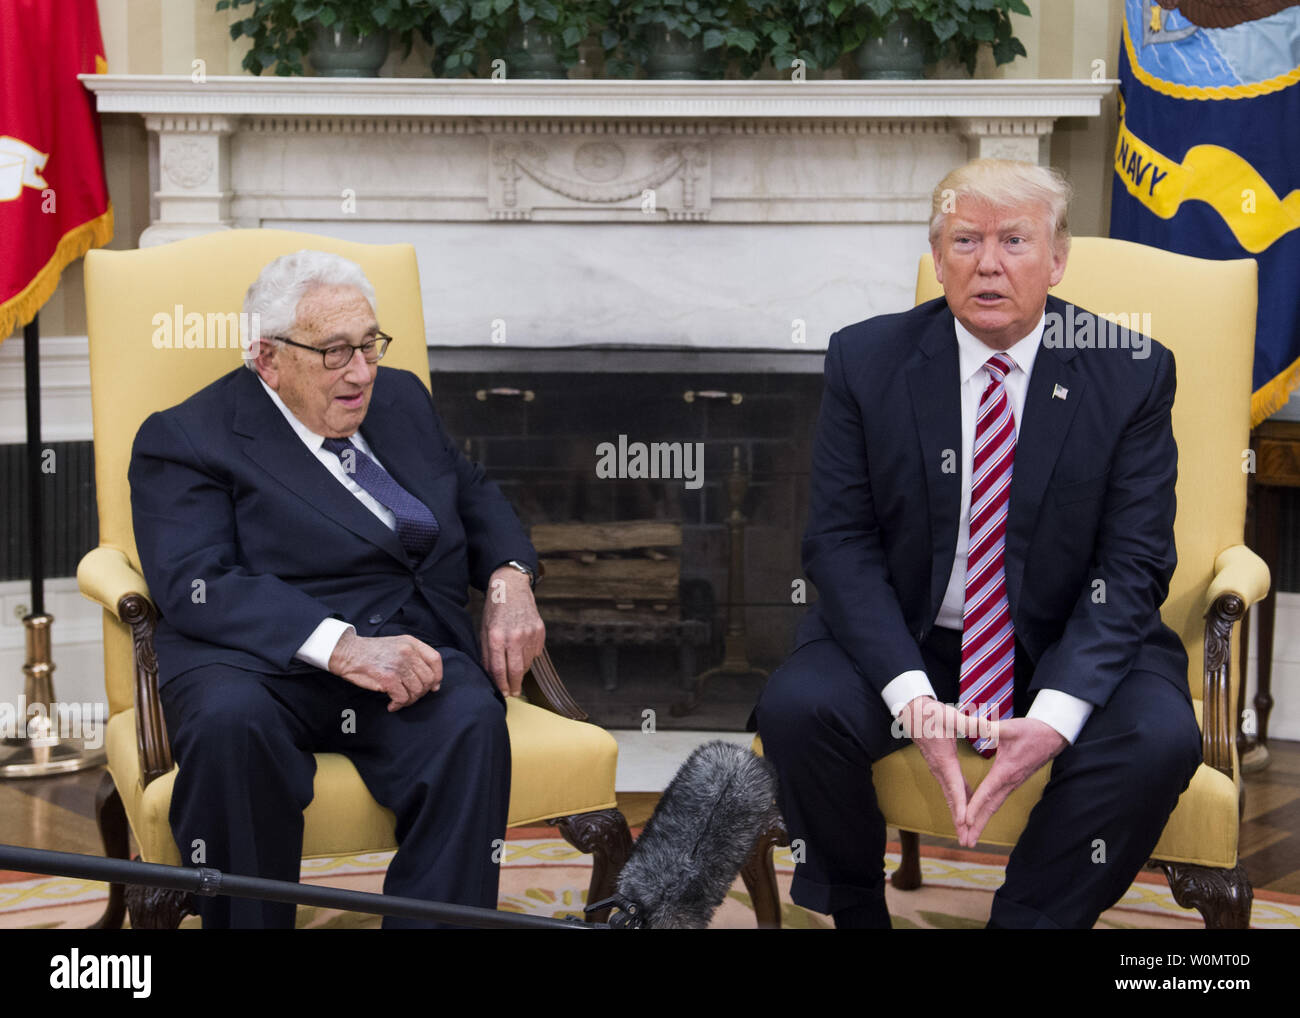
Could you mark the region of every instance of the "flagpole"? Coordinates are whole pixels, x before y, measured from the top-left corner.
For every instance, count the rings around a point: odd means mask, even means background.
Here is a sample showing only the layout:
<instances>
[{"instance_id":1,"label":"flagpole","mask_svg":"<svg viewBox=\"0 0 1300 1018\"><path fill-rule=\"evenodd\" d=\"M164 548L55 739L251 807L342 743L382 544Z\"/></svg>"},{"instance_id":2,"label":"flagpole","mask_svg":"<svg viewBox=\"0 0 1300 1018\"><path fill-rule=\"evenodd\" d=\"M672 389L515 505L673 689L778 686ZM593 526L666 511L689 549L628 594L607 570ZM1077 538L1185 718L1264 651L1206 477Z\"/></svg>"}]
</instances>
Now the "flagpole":
<instances>
[{"instance_id":1,"label":"flagpole","mask_svg":"<svg viewBox=\"0 0 1300 1018\"><path fill-rule=\"evenodd\" d=\"M41 476L40 467L41 417L39 353L39 313L24 326L24 353L27 441L28 498L31 603L29 617L44 616L44 541L43 486L39 481Z\"/></svg>"},{"instance_id":2,"label":"flagpole","mask_svg":"<svg viewBox=\"0 0 1300 1018\"><path fill-rule=\"evenodd\" d=\"M82 770L105 762L103 750L86 751L80 738L59 738L59 720L66 716L59 711L54 695L51 632L53 617L44 611L44 471L42 467L39 350L39 315L24 326L25 389L27 434L27 466L31 605L23 620L26 633L26 652L23 712L15 712L15 733L4 741L10 752L0 754L0 778L40 777ZM103 719L98 717L86 720L102 728Z\"/></svg>"}]
</instances>

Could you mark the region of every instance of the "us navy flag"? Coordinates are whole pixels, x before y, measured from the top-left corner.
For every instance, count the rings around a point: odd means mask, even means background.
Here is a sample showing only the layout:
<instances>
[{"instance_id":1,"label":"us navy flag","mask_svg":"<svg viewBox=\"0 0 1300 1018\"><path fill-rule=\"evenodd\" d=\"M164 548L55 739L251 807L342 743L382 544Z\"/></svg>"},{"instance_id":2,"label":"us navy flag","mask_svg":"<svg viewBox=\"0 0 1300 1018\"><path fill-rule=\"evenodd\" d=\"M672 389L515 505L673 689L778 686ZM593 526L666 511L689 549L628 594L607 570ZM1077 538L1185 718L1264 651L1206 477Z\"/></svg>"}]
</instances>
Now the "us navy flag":
<instances>
[{"instance_id":1,"label":"us navy flag","mask_svg":"<svg viewBox=\"0 0 1300 1018\"><path fill-rule=\"evenodd\" d=\"M1120 121L1114 160L1115 177L1110 228L1111 236L1194 256L1219 259L1254 257L1259 264L1259 298L1253 378L1252 427L1281 407L1300 380L1300 140L1300 0L1127 0L1120 56Z\"/></svg>"}]
</instances>

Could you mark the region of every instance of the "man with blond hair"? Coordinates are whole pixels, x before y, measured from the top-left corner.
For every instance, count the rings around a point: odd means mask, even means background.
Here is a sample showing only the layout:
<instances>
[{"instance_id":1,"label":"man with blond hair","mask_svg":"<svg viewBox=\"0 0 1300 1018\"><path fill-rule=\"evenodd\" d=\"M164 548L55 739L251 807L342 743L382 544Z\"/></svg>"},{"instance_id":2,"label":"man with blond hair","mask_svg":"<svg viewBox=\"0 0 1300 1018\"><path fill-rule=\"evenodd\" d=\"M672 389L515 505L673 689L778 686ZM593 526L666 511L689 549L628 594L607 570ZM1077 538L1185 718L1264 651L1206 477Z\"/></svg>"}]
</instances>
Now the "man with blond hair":
<instances>
[{"instance_id":1,"label":"man with blond hair","mask_svg":"<svg viewBox=\"0 0 1300 1018\"><path fill-rule=\"evenodd\" d=\"M944 298L845 327L830 337L824 393L813 453L809 521L803 544L803 567L820 594L799 629L793 654L768 682L754 714L765 749L780 775L783 815L805 850L791 889L795 902L833 916L838 927L888 927L883 865L885 827L872 784L871 763L914 740L943 794L960 844L970 848L1010 793L1047 763L1051 775L1010 858L992 906L989 927L1087 928L1122 895L1146 860L1202 757L1181 642L1159 617L1176 560L1173 533L1177 455L1170 419L1175 389L1174 357L1154 340L1120 346L1072 341L1105 334L1103 319L1048 294L1064 275L1069 248L1069 183L1052 171L1027 163L980 159L950 173L933 191L930 243ZM967 787L956 755L959 738L993 761L978 788Z\"/></svg>"}]
</instances>

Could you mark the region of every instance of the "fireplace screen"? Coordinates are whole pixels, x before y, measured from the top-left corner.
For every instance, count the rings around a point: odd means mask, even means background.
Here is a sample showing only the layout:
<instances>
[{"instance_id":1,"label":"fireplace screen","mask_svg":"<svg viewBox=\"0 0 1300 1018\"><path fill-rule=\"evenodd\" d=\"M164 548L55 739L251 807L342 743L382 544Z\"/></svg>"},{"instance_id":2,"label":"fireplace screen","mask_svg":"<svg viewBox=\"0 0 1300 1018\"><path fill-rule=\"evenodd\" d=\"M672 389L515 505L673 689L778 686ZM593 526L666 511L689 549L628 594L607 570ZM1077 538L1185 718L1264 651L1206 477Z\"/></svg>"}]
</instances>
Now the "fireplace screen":
<instances>
[{"instance_id":1,"label":"fireplace screen","mask_svg":"<svg viewBox=\"0 0 1300 1018\"><path fill-rule=\"evenodd\" d=\"M799 565L799 546L807 511L808 463L821 387L820 374L747 372L742 369L708 376L673 373L434 371L434 399L450 433L512 500L545 566L536 592L551 654L566 684L595 722L610 727L676 727L741 731L768 672L784 659L810 596Z\"/></svg>"}]
</instances>

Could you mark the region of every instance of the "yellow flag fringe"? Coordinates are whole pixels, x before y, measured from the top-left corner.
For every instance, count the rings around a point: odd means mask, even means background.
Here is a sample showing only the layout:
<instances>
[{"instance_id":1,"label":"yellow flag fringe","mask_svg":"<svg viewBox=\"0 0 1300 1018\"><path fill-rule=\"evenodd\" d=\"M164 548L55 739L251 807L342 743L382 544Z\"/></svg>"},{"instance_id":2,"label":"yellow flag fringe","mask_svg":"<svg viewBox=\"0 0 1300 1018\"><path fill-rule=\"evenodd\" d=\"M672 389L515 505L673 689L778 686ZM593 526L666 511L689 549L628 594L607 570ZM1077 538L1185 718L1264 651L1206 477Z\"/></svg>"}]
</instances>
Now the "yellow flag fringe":
<instances>
[{"instance_id":1,"label":"yellow flag fringe","mask_svg":"<svg viewBox=\"0 0 1300 1018\"><path fill-rule=\"evenodd\" d=\"M1279 410L1288 402L1290 395L1300 384L1300 359L1298 359L1252 394L1251 413L1251 425L1252 429Z\"/></svg>"},{"instance_id":2,"label":"yellow flag fringe","mask_svg":"<svg viewBox=\"0 0 1300 1018\"><path fill-rule=\"evenodd\" d=\"M37 273L25 288L8 301L0 305L0 344L19 326L31 321L56 290L64 269L91 249L104 246L111 241L114 230L113 208L110 200L104 213L68 231L60 240L53 255Z\"/></svg>"}]
</instances>

